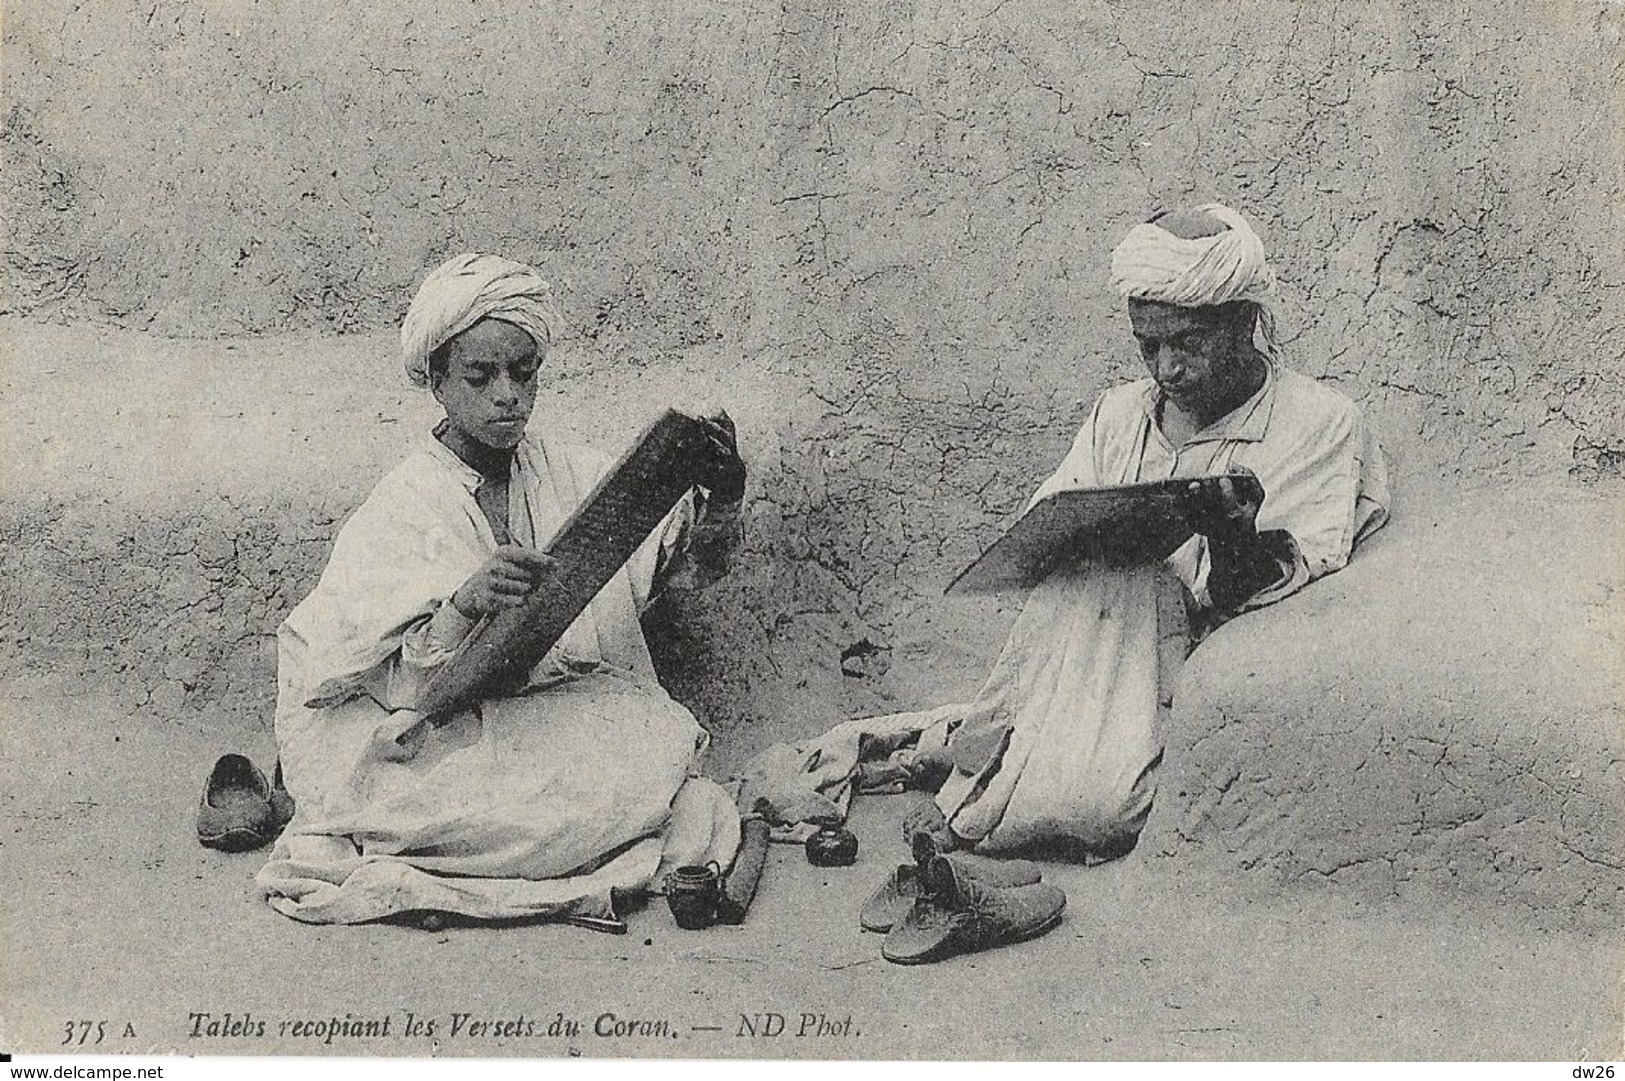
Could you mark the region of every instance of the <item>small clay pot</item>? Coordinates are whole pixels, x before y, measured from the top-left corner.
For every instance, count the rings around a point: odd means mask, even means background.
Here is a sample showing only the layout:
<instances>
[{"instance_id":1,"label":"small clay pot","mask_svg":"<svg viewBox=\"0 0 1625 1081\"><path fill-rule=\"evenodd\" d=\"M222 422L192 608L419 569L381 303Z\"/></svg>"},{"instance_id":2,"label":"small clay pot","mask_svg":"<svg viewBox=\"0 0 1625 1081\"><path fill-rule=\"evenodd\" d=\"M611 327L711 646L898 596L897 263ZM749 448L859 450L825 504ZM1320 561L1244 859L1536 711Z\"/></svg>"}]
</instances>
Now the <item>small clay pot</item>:
<instances>
[{"instance_id":1,"label":"small clay pot","mask_svg":"<svg viewBox=\"0 0 1625 1081\"><path fill-rule=\"evenodd\" d=\"M667 903L678 926L688 930L700 930L711 926L717 921L717 908L720 895L720 867L714 862L704 866L692 865L678 867L668 875L666 882Z\"/></svg>"},{"instance_id":2,"label":"small clay pot","mask_svg":"<svg viewBox=\"0 0 1625 1081\"><path fill-rule=\"evenodd\" d=\"M852 832L840 826L826 826L809 836L805 844L806 857L812 865L825 867L850 866L855 862L858 849L858 840Z\"/></svg>"}]
</instances>

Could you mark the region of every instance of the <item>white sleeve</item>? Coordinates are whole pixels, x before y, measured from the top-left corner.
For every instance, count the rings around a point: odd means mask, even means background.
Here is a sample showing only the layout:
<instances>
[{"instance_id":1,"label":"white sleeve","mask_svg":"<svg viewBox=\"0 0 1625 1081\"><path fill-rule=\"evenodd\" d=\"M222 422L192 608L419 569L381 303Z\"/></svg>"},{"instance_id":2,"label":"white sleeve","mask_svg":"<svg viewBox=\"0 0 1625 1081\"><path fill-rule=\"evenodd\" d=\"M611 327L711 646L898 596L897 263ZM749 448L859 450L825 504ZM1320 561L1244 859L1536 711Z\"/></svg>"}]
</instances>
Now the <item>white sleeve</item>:
<instances>
[{"instance_id":1,"label":"white sleeve","mask_svg":"<svg viewBox=\"0 0 1625 1081\"><path fill-rule=\"evenodd\" d=\"M434 668L445 662L473 629L477 621L465 616L449 599L440 605L432 615L411 625L403 634L401 656L405 663L420 668Z\"/></svg>"},{"instance_id":2,"label":"white sleeve","mask_svg":"<svg viewBox=\"0 0 1625 1081\"><path fill-rule=\"evenodd\" d=\"M1059 491L1100 486L1100 468L1097 454L1096 433L1104 396L1097 399L1067 454L1048 478L1042 482L1028 501L1025 509L1029 509L1042 499Z\"/></svg>"}]
</instances>

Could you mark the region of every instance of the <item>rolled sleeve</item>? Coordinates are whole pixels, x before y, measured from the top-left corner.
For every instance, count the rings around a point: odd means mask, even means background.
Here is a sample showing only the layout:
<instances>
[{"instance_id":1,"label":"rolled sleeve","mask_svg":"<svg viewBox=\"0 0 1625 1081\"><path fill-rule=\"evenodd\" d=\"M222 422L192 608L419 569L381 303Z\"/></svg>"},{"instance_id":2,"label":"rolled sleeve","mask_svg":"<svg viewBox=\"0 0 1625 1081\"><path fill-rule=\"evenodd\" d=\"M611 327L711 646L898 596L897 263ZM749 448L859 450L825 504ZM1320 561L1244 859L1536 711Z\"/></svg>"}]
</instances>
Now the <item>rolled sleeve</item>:
<instances>
[{"instance_id":1,"label":"rolled sleeve","mask_svg":"<svg viewBox=\"0 0 1625 1081\"><path fill-rule=\"evenodd\" d=\"M441 604L432 615L414 624L403 634L401 652L402 662L420 669L435 668L447 661L478 622L465 616L448 600Z\"/></svg>"},{"instance_id":2,"label":"rolled sleeve","mask_svg":"<svg viewBox=\"0 0 1625 1081\"><path fill-rule=\"evenodd\" d=\"M1271 477L1257 523L1259 531L1280 530L1290 534L1303 568L1292 576L1293 588L1345 567L1356 543L1386 521L1388 500L1385 463L1360 410L1349 402L1328 424L1312 427L1305 426L1282 452L1274 468L1259 473ZM1279 599L1293 590L1285 589L1272 599Z\"/></svg>"}]
</instances>

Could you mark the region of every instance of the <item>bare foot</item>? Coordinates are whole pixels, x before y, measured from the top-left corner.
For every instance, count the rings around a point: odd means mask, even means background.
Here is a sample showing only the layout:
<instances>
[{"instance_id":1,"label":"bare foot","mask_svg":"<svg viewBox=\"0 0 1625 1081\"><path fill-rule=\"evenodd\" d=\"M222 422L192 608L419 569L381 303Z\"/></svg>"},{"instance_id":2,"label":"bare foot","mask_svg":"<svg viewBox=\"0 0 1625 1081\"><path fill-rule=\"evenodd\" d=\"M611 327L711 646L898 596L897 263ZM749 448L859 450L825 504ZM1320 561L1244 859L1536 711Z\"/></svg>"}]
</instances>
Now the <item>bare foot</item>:
<instances>
[{"instance_id":1,"label":"bare foot","mask_svg":"<svg viewBox=\"0 0 1625 1081\"><path fill-rule=\"evenodd\" d=\"M927 796L918 800L904 816L902 827L904 838L915 854L917 863L927 862L931 855L953 851L961 846L961 841L951 828L935 800ZM926 853L923 860L920 856L922 851Z\"/></svg>"}]
</instances>

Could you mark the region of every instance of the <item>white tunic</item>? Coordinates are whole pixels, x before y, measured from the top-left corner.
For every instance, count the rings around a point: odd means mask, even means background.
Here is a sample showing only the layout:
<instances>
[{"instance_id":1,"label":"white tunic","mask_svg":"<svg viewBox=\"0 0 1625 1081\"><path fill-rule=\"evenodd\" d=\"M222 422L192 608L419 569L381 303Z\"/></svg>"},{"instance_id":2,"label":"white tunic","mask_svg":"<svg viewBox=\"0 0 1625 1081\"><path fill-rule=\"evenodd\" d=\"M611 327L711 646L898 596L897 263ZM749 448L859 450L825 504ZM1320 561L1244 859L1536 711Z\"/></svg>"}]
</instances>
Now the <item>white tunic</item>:
<instances>
[{"instance_id":1,"label":"white tunic","mask_svg":"<svg viewBox=\"0 0 1625 1081\"><path fill-rule=\"evenodd\" d=\"M484 918L557 915L610 916L612 891L645 888L671 865L731 861L740 834L737 813L721 787L696 776L707 734L658 684L638 619L662 560L692 509L686 502L607 585L512 697L492 697L435 728L411 708L424 682L466 633L447 598L498 546L474 495L482 478L435 439L428 438L377 487L341 530L322 580L279 629L277 737L287 783L298 809L257 880L276 910L308 922L358 922L426 908ZM609 460L585 449L527 437L517 450L510 477L509 527L516 544L544 544L589 492Z\"/></svg>"},{"instance_id":2,"label":"white tunic","mask_svg":"<svg viewBox=\"0 0 1625 1081\"><path fill-rule=\"evenodd\" d=\"M951 776L937 798L955 831L984 851L1016 849L1060 841L1090 852L1108 852L1135 838L1150 809L1161 746L1159 718L1186 650L1179 580L1205 604L1208 564L1205 538L1196 536L1159 567L1124 570L1062 569L1034 589L976 700L923 713L921 746L969 740L995 748L990 760ZM1036 491L1034 501L1057 490L1215 474L1242 465L1256 473L1267 493L1256 520L1259 531L1285 530L1293 552L1279 582L1248 601L1246 609L1273 602L1346 563L1355 544L1386 521L1389 498L1383 458L1359 408L1339 393L1295 372L1272 365L1259 392L1232 412L1176 448L1162 433L1155 419L1159 390L1148 378L1103 393L1061 465Z\"/></svg>"}]
</instances>

